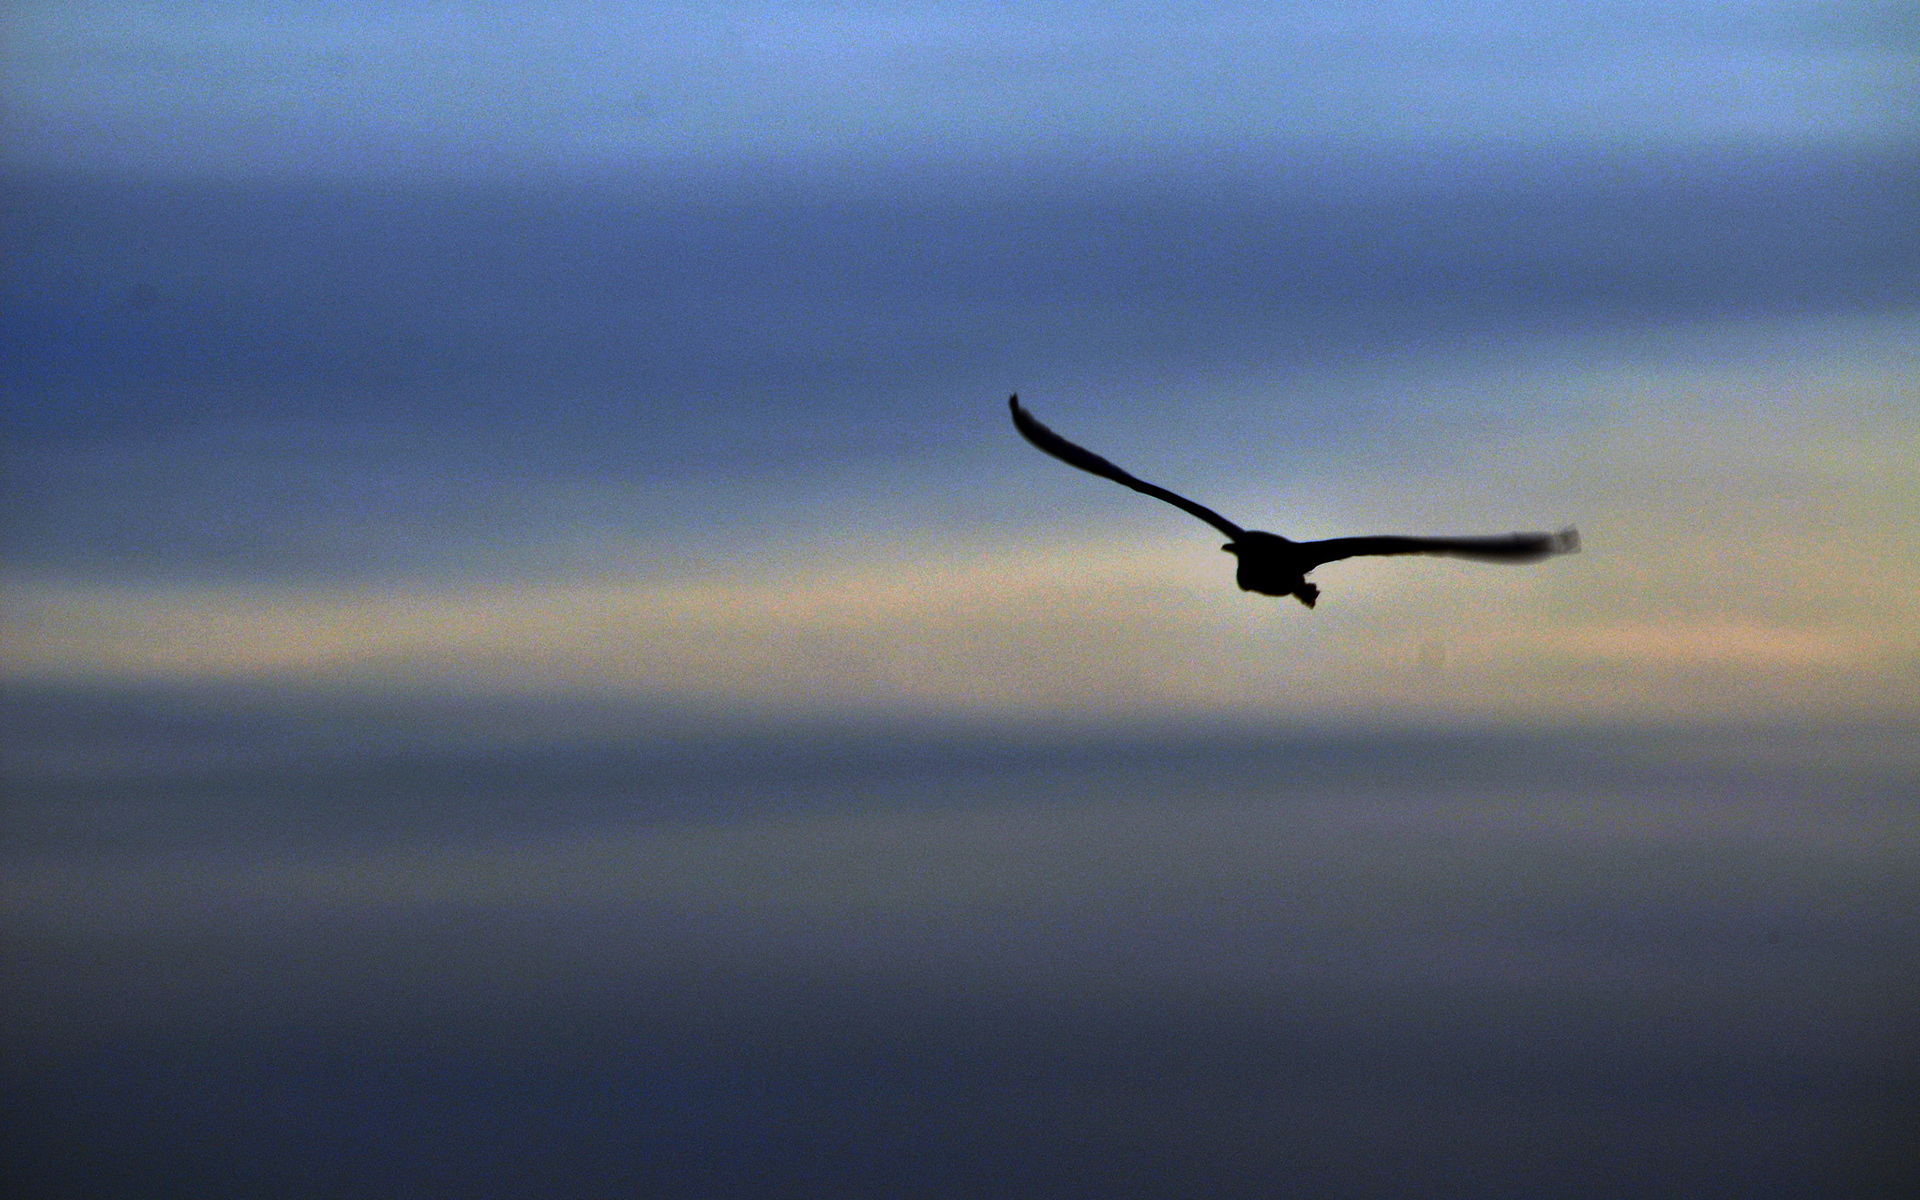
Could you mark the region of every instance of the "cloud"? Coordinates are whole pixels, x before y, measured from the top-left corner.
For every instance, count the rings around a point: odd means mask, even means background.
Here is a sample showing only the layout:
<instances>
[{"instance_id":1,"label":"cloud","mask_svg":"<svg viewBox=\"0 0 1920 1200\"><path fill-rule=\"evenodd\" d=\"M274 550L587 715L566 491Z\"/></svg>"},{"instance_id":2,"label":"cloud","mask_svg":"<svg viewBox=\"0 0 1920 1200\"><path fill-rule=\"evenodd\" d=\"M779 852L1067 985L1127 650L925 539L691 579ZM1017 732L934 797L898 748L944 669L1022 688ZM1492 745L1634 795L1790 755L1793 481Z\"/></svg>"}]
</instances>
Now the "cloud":
<instances>
[{"instance_id":1,"label":"cloud","mask_svg":"<svg viewBox=\"0 0 1920 1200\"><path fill-rule=\"evenodd\" d=\"M692 1145L724 1192L764 1192L767 1177L824 1179L819 1191L893 1194L933 1171L990 1193L1076 1146L1059 1178L1165 1178L1168 1195L1216 1178L1370 1194L1419 1193L1435 1174L1548 1195L1598 1162L1663 1163L1659 1178L1820 1191L1837 1161L1901 1163L1898 1079L1912 1055L1916 830L1902 789L1858 787L1849 739L1822 739L1838 766L1777 780L1751 763L1726 774L1699 771L1698 738L1616 738L1569 770L1564 738L1349 741L1345 773L1301 770L1298 741L1165 764L984 761L931 782L949 793L928 811L925 775L823 779L831 812L644 824L623 804L614 827L547 837L438 839L372 851L287 853L284 838L229 852L15 862L0 872L0 918L9 930L4 1053L63 1179L264 1180L374 1192L396 1177L454 1180L472 1195L568 1186L575 1191L685 1190ZM70 807L123 822L125 811L92 793ZM202 798L169 790L168 809Z\"/></svg>"},{"instance_id":2,"label":"cloud","mask_svg":"<svg viewBox=\"0 0 1920 1200\"><path fill-rule=\"evenodd\" d=\"M943 994L1083 1000L1143 997L1215 1005L1226 995L1290 1002L1321 987L1495 996L1588 993L1684 1005L1704 984L1677 963L1711 962L1710 977L1808 994L1781 976L1767 933L1833 957L1837 969L1862 971L1860 930L1891 946L1913 918L1897 866L1915 854L1913 826L1895 804L1852 790L1845 770L1822 775L1847 819L1810 814L1747 775L1731 787L1676 790L1673 775L1636 766L1596 784L1545 741L1517 791L1466 746L1468 791L1434 790L1423 766L1385 787L1377 760L1348 773L1295 775L1285 749L1217 761L1197 778L1190 763L1042 769L1002 764L934 783L950 800L928 807L925 778L832 779L841 796L820 813L641 823L518 839L479 833L370 850L168 856L132 863L81 858L14 863L0 879L0 913L36 970L13 972L7 994L42 1026L159 1012L161 1022L281 1020L314 1007L446 1004L459 996L568 998L605 991L638 998L712 981L932 988ZM1848 896L1844 920L1812 901ZM859 789L863 811L847 811L847 789Z\"/></svg>"},{"instance_id":3,"label":"cloud","mask_svg":"<svg viewBox=\"0 0 1920 1200\"><path fill-rule=\"evenodd\" d=\"M15 589L10 606L8 674L54 681L201 683L240 680L392 690L437 686L487 694L602 693L739 714L856 712L986 716L1012 720L1417 713L1506 719L1578 716L1701 718L1805 713L1890 718L1915 715L1909 690L1920 655L1906 630L1842 608L1812 623L1710 612L1621 620L1606 601L1629 590L1635 548L1600 539L1581 560L1507 573L1453 563L1395 563L1324 572L1329 600L1314 614L1232 591L1228 563L1204 560L1211 548L1170 540L1049 547L928 562L911 556L776 579L336 593L214 588L116 592L92 588Z\"/></svg>"}]
</instances>

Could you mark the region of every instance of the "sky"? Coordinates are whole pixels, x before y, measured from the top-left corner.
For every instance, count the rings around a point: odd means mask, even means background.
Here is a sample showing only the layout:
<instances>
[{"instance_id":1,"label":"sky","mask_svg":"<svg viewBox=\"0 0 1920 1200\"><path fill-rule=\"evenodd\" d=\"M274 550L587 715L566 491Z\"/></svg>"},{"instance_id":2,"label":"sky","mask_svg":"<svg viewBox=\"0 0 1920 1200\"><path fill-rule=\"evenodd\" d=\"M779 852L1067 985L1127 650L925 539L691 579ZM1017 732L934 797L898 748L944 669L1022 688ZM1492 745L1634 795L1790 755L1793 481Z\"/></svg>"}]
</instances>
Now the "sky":
<instances>
[{"instance_id":1,"label":"sky","mask_svg":"<svg viewBox=\"0 0 1920 1200\"><path fill-rule=\"evenodd\" d=\"M99 682L435 678L477 690L586 690L713 706L1129 720L1174 709L1256 717L1382 708L1426 719L1912 718L1914 435L1912 20L1900 6L1409 6L1180 12L1101 6L60 6L15 6L6 43L14 349L10 356L9 676ZM1204 528L1041 459L1009 436L998 403L1011 390L1067 435L1252 524L1299 536L1581 526L1590 553L1524 573L1407 561L1330 567L1331 603L1309 617L1238 595ZM1064 664L1046 650L1065 637L1090 648Z\"/></svg>"},{"instance_id":2,"label":"sky","mask_svg":"<svg viewBox=\"0 0 1920 1200\"><path fill-rule=\"evenodd\" d=\"M1577 1194L1586 1174L1839 1194L1904 1170L1886 1155L1911 1110L1920 602L1920 23L1907 3L1121 5L110 4L12 3L1 16L0 691L6 697L4 911L24 1178L49 1193L396 1188L382 1160L448 1179L470 1144L514 1144L465 1194L528 1194L564 1160L587 1191L888 1193L918 1160L955 1195L1072 1189L1123 1161L1158 1194L1253 1194L1276 1177L1324 1194ZM1582 553L1523 568L1412 558L1329 564L1316 609L1239 592L1213 529L1033 451L1006 420L1010 392L1061 434L1249 525L1294 537L1580 528ZM285 1153L196 1153L195 1121ZM1405 1115L1398 1149L1364 1132L1380 1105ZM1035 1177L1037 1146L1090 1147ZM1518 1129L1546 1149L1502 1160ZM367 1125L390 1102L415 1123Z\"/></svg>"}]
</instances>

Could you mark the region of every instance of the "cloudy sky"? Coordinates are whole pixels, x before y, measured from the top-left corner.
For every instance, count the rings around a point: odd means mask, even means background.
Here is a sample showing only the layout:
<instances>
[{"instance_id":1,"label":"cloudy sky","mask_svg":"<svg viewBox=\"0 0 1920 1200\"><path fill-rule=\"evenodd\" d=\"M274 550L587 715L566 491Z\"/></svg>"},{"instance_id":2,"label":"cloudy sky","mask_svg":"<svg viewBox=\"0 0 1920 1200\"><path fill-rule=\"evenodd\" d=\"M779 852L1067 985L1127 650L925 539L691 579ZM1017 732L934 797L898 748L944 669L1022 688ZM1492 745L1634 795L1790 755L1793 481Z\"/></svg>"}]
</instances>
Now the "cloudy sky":
<instances>
[{"instance_id":1,"label":"cloudy sky","mask_svg":"<svg viewBox=\"0 0 1920 1200\"><path fill-rule=\"evenodd\" d=\"M1482 716L1912 715L1915 496L1912 14L1891 5L1454 5L1168 10L1163 6L170 6L16 5L7 17L6 165L14 184L9 312L11 675L42 680L437 679L485 690L584 688L697 704L1064 716L1189 710L1312 713L1361 707ZM1206 529L1037 457L1010 436L998 403L1012 389L1061 430L1248 523L1296 535L1582 526L1589 554L1524 573L1421 561L1330 567L1328 604L1312 615L1236 594Z\"/></svg>"},{"instance_id":2,"label":"cloudy sky","mask_svg":"<svg viewBox=\"0 0 1920 1200\"><path fill-rule=\"evenodd\" d=\"M1734 1083L1709 1084L1702 1134L1818 1188L1830 1161L1779 1131L1808 1125L1798 1070L1865 1112L1912 1035L1912 772L1920 664L1920 24L1910 3L901 4L113 4L12 3L0 17L0 177L5 179L0 671L14 808L4 897L28 1057L82 1028L287 1028L433 1009L494 1029L517 1004L585 1012L527 1072L594 1059L615 1007L697 1012L717 993L755 1017L703 1018L721 1057L607 1072L618 1105L496 1074L473 1086L536 1096L481 1120L418 1080L402 1085L460 1137L583 1104L613 1129L644 1117L757 1170L834 1144L847 1163L887 1157L900 1096L977 1113L987 1141L1085 1134L1123 1147L1187 1111L1217 1171L1267 1161L1233 1056L1310 1073L1324 1117L1286 1162L1345 1161L1322 1194L1421 1194L1469 1092L1511 1131L1535 1094L1488 1065L1531 1056L1626 1094L1668 1095L1688 1063L1757 1058L1765 1118ZM1059 432L1244 524L1298 537L1580 528L1583 553L1523 569L1413 558L1329 565L1317 610L1237 592L1214 530L1034 452L1005 419L1013 391ZM871 1063L763 1018L844 998L890 1013L901 989L1051 1012L876 1035L925 1068ZM205 1194L209 1169L108 1094L39 1107L46 1183L120 1129ZM1233 1030L1160 1059L1040 1032L1068 1000L1151 1030L1161 1001ZM239 1119L253 1074L320 1071L305 1051L224 1047L211 1089L159 1105ZM1709 1189L1746 1178L1651 1125L1610 1141ZM337 1094L289 1083L280 1137L314 1147L352 1124ZM1362 1115L1390 1091L1425 1148L1373 1178ZM1609 1171L1582 1094L1552 1092L1549 1143ZM33 1106L125 1051L161 1080L200 1051L124 1048L54 1065ZM364 1098L393 1044L314 1037ZM847 1103L856 1126L807 1134L766 1116ZM949 1066L961 1025L1002 1048L985 1076ZM661 1160L645 1170L754 1195L744 1176ZM1283 1013L1300 1045L1232 1023L1218 1006ZM611 1160L560 1137L522 1162ZM1320 1043L1359 1049L1323 1078L1299 1046ZM1501 1135L1456 1176L1484 1195ZM1418 1028L1478 1047L1441 1063ZM1386 1081L1445 1077L1431 1105ZM367 1192L379 1168L348 1163L335 1182ZM1550 1153L1517 1182L1571 1179ZM920 1148L957 1172L965 1139Z\"/></svg>"},{"instance_id":3,"label":"cloudy sky","mask_svg":"<svg viewBox=\"0 0 1920 1200\"><path fill-rule=\"evenodd\" d=\"M8 671L40 679L446 678L484 689L587 687L700 703L1067 714L1123 706L1310 712L1367 704L1491 716L1806 711L1912 716L1914 479L1912 14L1896 5L1440 6L1172 11L1160 6L170 6L16 5L7 19L7 168L15 181L9 408L15 489ZM1298 535L1581 525L1589 555L1524 573L1405 561L1329 568L1330 604L1310 615L1233 594L1205 529L1038 458L1010 437L997 402L1016 387L1057 427L1250 523Z\"/></svg>"}]
</instances>

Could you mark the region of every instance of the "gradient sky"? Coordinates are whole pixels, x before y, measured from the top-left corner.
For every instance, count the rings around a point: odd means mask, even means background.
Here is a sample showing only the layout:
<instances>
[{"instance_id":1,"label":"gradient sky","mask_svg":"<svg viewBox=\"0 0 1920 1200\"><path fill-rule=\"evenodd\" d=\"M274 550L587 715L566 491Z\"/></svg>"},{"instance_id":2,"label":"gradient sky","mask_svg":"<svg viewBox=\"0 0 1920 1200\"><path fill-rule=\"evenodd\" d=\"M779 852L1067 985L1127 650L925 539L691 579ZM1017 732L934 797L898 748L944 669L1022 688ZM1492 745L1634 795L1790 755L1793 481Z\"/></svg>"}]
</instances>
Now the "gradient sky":
<instances>
[{"instance_id":1,"label":"gradient sky","mask_svg":"<svg viewBox=\"0 0 1920 1200\"><path fill-rule=\"evenodd\" d=\"M1280 1012L1303 1046L1370 1047L1330 1077L1299 1058L1316 1110L1369 1125L1381 1093L1416 1145L1403 1184L1446 1155L1456 1103L1416 1097L1476 1095L1511 1062L1661 1104L1695 1061L1760 1064L1713 1096L1697 1137L1750 1165L1689 1177L1710 1193L1806 1126L1798 1079L1871 1112L1913 1049L1913 732L1920 710L1920 24L1902 3L1122 5L112 4L12 3L1 18L0 539L0 750L16 794L1 886L22 1062L107 1028L290 1027L481 1008L480 1061L520 1041L515 1009L597 1012L556 1037L584 1062L631 1011L824 1011L856 992L884 1043L896 992L1154 1013ZM1297 537L1581 528L1583 553L1524 568L1409 558L1328 565L1317 610L1237 592L1215 530L1034 452L1006 420L1012 390L1057 431L1244 524ZM1006 1071L1068 1080L1060 1103L1124 1146L1166 1123L1126 1108L1101 1071L1168 1088L1171 1068L1012 1024ZM1553 1145L1668 1146L1595 1134L1587 1098L1535 1081L1490 1102L1489 1163L1548 1095ZM1213 1126L1223 1159L1273 1154L1234 1099ZM795 1108L836 1111L826 1069L792 1048ZM300 1097L261 1107L240 1087L227 1116L321 1127ZM656 1091L739 1096L732 1068L706 1063ZM105 1091L47 1128L130 1129ZM939 1087L885 1076L850 1109ZM1289 1110L1312 1146L1368 1143ZM341 1078L391 1059L348 1040ZM725 1105L704 1129L761 1128ZM554 1161L618 1157L559 1140ZM1249 1063L1282 1052L1241 1029Z\"/></svg>"},{"instance_id":2,"label":"gradient sky","mask_svg":"<svg viewBox=\"0 0 1920 1200\"><path fill-rule=\"evenodd\" d=\"M1132 717L1170 710L1259 715L1378 711L1486 717L1914 716L1916 459L1914 42L1909 10L1890 5L1414 5L1172 11L1159 6L60 5L10 10L5 114L12 201L7 673L28 680L346 682L375 689L425 677L480 691L603 690L696 707ZM1581 526L1587 554L1525 571L1407 560L1326 568L1327 604L1312 614L1238 594L1207 529L1040 457L1009 435L1000 400L1014 388L1060 430L1245 522L1300 536Z\"/></svg>"}]
</instances>

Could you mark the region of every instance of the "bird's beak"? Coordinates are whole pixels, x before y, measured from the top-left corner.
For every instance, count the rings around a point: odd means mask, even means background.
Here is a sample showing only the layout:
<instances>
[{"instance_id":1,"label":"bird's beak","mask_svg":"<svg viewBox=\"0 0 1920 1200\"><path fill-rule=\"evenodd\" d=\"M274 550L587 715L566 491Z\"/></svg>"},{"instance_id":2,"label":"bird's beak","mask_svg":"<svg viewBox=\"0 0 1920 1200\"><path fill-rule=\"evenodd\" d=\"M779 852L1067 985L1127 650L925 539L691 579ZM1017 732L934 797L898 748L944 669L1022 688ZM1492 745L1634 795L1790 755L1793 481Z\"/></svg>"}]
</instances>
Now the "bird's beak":
<instances>
[{"instance_id":1,"label":"bird's beak","mask_svg":"<svg viewBox=\"0 0 1920 1200\"><path fill-rule=\"evenodd\" d=\"M1236 543L1228 543L1221 546L1221 549L1225 552L1237 555L1238 552Z\"/></svg>"}]
</instances>

